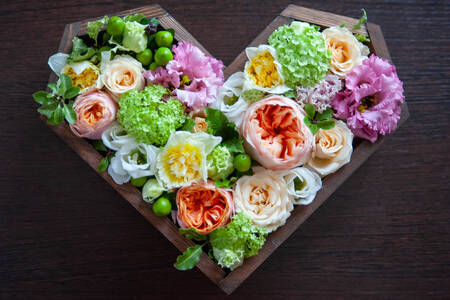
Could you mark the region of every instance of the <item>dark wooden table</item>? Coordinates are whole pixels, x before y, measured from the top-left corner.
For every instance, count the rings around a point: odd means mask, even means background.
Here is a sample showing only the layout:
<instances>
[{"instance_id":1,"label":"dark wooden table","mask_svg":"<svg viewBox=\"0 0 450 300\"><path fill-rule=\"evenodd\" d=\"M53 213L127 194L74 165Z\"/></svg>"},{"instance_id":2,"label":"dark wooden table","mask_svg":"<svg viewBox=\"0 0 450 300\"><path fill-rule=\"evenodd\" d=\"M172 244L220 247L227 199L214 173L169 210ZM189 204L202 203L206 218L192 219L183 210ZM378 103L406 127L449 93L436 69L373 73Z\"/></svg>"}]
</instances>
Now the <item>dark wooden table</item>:
<instances>
[{"instance_id":1,"label":"dark wooden table","mask_svg":"<svg viewBox=\"0 0 450 300\"><path fill-rule=\"evenodd\" d=\"M450 6L448 1L345 1L292 2L299 5L359 18L359 8L366 8L370 21L381 25L394 62L403 81L411 115L407 123L386 141L383 147L366 163L244 283L235 292L232 297L267 299L306 298L450 298L450 197L449 193L450 27ZM191 298L195 295L206 298L225 298L224 294L199 271L180 272L171 267L178 253L176 249L40 121L30 94L45 87L50 71L47 65L47 57L55 52L65 24L118 11L146 5L147 1L29 1L16 0L0 3L0 65L1 71L0 138L0 298L86 299L91 298ZM229 64L290 1L192 1L163 1L158 3L180 22L214 55Z\"/></svg>"}]
</instances>

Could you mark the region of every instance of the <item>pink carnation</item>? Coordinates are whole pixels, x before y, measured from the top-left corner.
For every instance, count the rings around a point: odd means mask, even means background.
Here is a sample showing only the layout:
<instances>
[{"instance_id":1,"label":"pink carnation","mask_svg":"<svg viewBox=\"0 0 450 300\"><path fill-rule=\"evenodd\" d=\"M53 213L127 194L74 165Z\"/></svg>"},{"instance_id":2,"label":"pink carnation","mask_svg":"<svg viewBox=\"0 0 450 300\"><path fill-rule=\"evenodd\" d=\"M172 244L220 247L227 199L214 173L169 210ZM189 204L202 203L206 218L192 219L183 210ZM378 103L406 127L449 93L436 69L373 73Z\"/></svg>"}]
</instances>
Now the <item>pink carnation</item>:
<instances>
[{"instance_id":1,"label":"pink carnation","mask_svg":"<svg viewBox=\"0 0 450 300\"><path fill-rule=\"evenodd\" d=\"M379 134L384 135L391 132L395 129L400 118L401 108L399 104L403 102L404 97L403 92L403 85L397 75L395 67L388 62L372 54L369 58L363 61L362 65L355 67L352 71L348 73L345 80L346 90L337 94L332 103L333 108L337 111L335 117L346 120L348 126L356 136L375 142Z\"/></svg>"},{"instance_id":2,"label":"pink carnation","mask_svg":"<svg viewBox=\"0 0 450 300\"><path fill-rule=\"evenodd\" d=\"M154 84L161 84L168 88L174 88L173 94L189 108L193 110L197 110L210 104L215 101L216 96L218 89L224 83L223 67L223 63L216 59L207 56L198 48L187 42L180 42L178 45L173 47L174 59L167 64L165 68L160 67L153 71L146 71L144 74L148 81ZM187 77L190 81L183 84L183 79Z\"/></svg>"}]
</instances>

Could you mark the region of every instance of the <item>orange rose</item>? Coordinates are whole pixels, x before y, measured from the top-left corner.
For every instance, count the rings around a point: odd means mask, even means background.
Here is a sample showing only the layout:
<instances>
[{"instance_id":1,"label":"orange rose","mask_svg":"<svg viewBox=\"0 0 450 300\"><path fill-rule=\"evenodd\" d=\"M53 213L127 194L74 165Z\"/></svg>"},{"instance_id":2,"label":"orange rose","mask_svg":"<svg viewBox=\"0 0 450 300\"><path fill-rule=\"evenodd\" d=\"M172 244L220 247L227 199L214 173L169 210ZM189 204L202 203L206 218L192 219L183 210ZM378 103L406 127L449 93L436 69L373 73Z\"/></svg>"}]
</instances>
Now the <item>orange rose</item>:
<instances>
[{"instance_id":1,"label":"orange rose","mask_svg":"<svg viewBox=\"0 0 450 300\"><path fill-rule=\"evenodd\" d=\"M214 230L214 229L222 227L229 223L234 212L234 204L231 191L215 187L214 183L210 182L204 184L196 184L186 187L180 188L177 193L176 200L178 208L177 217L178 224L183 228L194 228L201 234L207 234Z\"/></svg>"}]
</instances>

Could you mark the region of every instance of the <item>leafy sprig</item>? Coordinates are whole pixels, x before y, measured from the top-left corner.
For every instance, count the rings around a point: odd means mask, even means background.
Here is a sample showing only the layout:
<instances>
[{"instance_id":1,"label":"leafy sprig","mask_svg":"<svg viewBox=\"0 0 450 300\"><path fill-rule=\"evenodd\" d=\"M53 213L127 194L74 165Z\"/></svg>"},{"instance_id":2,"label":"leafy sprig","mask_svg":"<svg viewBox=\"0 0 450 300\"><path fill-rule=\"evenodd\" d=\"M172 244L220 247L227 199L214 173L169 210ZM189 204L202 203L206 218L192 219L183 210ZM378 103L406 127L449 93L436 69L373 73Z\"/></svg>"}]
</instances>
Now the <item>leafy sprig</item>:
<instances>
[{"instance_id":1,"label":"leafy sprig","mask_svg":"<svg viewBox=\"0 0 450 300\"><path fill-rule=\"evenodd\" d=\"M59 125L64 119L71 124L75 124L77 117L76 113L73 108L74 101L71 100L80 93L80 89L77 87L72 85L72 79L67 75L62 73L56 85L53 83L48 85L48 86L52 93L48 93L44 91L39 91L33 94L34 101L41 105L38 109L39 113L47 117L47 123L51 125Z\"/></svg>"},{"instance_id":2,"label":"leafy sprig","mask_svg":"<svg viewBox=\"0 0 450 300\"><path fill-rule=\"evenodd\" d=\"M206 107L205 110L207 116L206 118L206 122L208 126L208 133L213 135L222 137L222 144L232 153L245 153L243 145L243 141L239 134L235 124L228 121L227 117L219 110L211 108Z\"/></svg>"},{"instance_id":3,"label":"leafy sprig","mask_svg":"<svg viewBox=\"0 0 450 300\"><path fill-rule=\"evenodd\" d=\"M362 17L359 20L357 24L352 27L352 30L357 30L361 29L363 24L366 24L368 19L367 16L365 9L361 9L363 13Z\"/></svg>"},{"instance_id":4,"label":"leafy sprig","mask_svg":"<svg viewBox=\"0 0 450 300\"><path fill-rule=\"evenodd\" d=\"M182 255L178 256L176 261L173 266L177 269L182 271L192 269L200 260L200 259L202 252L202 247L205 245L198 245L198 244L191 247L187 248L185 252Z\"/></svg>"},{"instance_id":5,"label":"leafy sprig","mask_svg":"<svg viewBox=\"0 0 450 300\"><path fill-rule=\"evenodd\" d=\"M312 104L307 103L304 108L306 115L304 119L305 124L308 126L312 134L316 134L319 129L327 130L331 129L335 126L335 122L336 121L332 120L333 115L333 111L330 107L321 113L317 112Z\"/></svg>"}]
</instances>

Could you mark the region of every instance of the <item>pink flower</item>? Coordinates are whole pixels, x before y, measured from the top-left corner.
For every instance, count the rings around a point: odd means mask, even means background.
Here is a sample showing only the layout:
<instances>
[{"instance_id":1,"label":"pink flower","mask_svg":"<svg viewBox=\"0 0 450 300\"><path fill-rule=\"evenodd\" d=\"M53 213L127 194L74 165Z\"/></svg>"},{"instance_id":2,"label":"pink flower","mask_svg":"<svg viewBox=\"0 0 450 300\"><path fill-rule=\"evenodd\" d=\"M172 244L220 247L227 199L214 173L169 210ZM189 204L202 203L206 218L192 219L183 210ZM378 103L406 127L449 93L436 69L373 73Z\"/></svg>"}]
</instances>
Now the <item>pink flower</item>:
<instances>
[{"instance_id":1,"label":"pink flower","mask_svg":"<svg viewBox=\"0 0 450 300\"><path fill-rule=\"evenodd\" d=\"M78 116L75 124L71 124L70 127L73 133L78 136L90 139L101 139L102 133L116 120L117 107L117 103L106 93L98 90L95 90L79 95L75 100L73 107Z\"/></svg>"},{"instance_id":2,"label":"pink flower","mask_svg":"<svg viewBox=\"0 0 450 300\"><path fill-rule=\"evenodd\" d=\"M218 89L224 83L223 67L223 63L216 59L207 56L198 48L187 42L180 42L178 45L173 47L174 59L167 64L165 68L160 67L153 71L147 71L143 74L152 84L161 84L167 88L174 88L173 94L189 108L193 110L197 110L210 104L215 101L216 96Z\"/></svg>"},{"instance_id":3,"label":"pink flower","mask_svg":"<svg viewBox=\"0 0 450 300\"><path fill-rule=\"evenodd\" d=\"M332 103L333 108L337 111L335 117L346 120L348 126L356 136L369 140L373 143L377 140L378 134L384 135L391 132L395 129L400 118L401 108L399 104L403 102L404 97L403 92L403 85L397 75L395 67L388 62L372 54L369 58L363 61L362 65L356 67L346 75L346 90L337 94Z\"/></svg>"}]
</instances>

